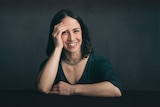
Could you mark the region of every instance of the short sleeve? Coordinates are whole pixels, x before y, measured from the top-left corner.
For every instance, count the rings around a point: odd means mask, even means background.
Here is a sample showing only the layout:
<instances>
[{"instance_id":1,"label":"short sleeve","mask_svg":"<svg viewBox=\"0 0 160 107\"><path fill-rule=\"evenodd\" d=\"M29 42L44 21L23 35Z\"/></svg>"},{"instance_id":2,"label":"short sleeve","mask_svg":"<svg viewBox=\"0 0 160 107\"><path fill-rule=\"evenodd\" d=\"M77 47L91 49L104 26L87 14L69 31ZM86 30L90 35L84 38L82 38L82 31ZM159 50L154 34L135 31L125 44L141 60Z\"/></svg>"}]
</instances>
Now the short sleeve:
<instances>
[{"instance_id":1,"label":"short sleeve","mask_svg":"<svg viewBox=\"0 0 160 107\"><path fill-rule=\"evenodd\" d=\"M110 82L117 87L122 91L121 81L120 80L118 76L113 70L112 65L109 61L102 57L98 56L99 57L96 57L94 62L96 75L98 75L96 77L97 81L101 82L104 81L109 81Z\"/></svg>"}]
</instances>

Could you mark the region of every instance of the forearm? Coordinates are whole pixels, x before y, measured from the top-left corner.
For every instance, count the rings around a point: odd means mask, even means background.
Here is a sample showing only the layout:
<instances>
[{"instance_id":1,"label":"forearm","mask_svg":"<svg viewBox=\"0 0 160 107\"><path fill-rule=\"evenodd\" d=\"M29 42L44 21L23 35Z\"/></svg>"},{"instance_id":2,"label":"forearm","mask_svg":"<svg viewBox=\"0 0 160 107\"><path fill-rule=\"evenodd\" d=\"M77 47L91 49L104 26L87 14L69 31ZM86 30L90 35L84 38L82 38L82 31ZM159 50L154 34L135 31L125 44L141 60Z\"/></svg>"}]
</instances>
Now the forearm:
<instances>
[{"instance_id":1,"label":"forearm","mask_svg":"<svg viewBox=\"0 0 160 107\"><path fill-rule=\"evenodd\" d=\"M53 53L44 67L41 71L38 78L37 87L39 90L45 93L48 93L52 87L53 84L56 76L57 74L58 67L61 54L61 49L57 48L56 47Z\"/></svg>"},{"instance_id":2,"label":"forearm","mask_svg":"<svg viewBox=\"0 0 160 107\"><path fill-rule=\"evenodd\" d=\"M84 84L74 85L73 88L73 93L74 95L78 95L93 96L102 96L106 97L104 96L109 97L117 97L121 96L121 93L119 89L109 82L99 82L101 83L88 84Z\"/></svg>"}]
</instances>

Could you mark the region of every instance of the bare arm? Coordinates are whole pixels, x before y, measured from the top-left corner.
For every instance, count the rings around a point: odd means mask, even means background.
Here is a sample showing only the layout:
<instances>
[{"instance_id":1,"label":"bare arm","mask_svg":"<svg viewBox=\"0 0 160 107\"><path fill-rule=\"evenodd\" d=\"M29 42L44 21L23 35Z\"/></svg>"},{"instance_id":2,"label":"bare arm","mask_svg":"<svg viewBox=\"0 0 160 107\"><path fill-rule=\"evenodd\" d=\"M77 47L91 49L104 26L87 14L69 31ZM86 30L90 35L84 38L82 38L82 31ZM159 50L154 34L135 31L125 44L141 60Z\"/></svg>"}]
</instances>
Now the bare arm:
<instances>
[{"instance_id":1,"label":"bare arm","mask_svg":"<svg viewBox=\"0 0 160 107\"><path fill-rule=\"evenodd\" d=\"M56 85L54 85L50 93L64 95L78 95L93 96L114 97L120 97L121 95L121 91L118 89L120 88L118 88L111 83L106 81L105 82L101 82L92 84L81 84L71 85L62 81L60 82Z\"/></svg>"},{"instance_id":2,"label":"bare arm","mask_svg":"<svg viewBox=\"0 0 160 107\"><path fill-rule=\"evenodd\" d=\"M55 25L54 30L52 34L54 43L55 43L55 48L52 54L47 62L41 71L38 77L37 82L37 87L39 91L40 89L40 91L45 93L49 93L55 80L58 70L59 63L60 59L63 46L62 38L61 37L62 33L66 30L66 26L62 23L58 23L60 24Z\"/></svg>"},{"instance_id":3,"label":"bare arm","mask_svg":"<svg viewBox=\"0 0 160 107\"><path fill-rule=\"evenodd\" d=\"M114 97L118 96L117 97L121 96L121 93L119 89L115 86L109 82L105 81L107 82L93 83L95 84L80 85L75 85L73 89L74 90L73 93L76 94L80 95L95 96L103 96Z\"/></svg>"},{"instance_id":4,"label":"bare arm","mask_svg":"<svg viewBox=\"0 0 160 107\"><path fill-rule=\"evenodd\" d=\"M46 93L50 93L49 92L51 89L54 82L55 78L57 74L58 66L60 58L61 53L61 49L55 48L55 51L54 52L44 67L41 71L38 77L37 87L39 91L40 90L42 92Z\"/></svg>"}]
</instances>

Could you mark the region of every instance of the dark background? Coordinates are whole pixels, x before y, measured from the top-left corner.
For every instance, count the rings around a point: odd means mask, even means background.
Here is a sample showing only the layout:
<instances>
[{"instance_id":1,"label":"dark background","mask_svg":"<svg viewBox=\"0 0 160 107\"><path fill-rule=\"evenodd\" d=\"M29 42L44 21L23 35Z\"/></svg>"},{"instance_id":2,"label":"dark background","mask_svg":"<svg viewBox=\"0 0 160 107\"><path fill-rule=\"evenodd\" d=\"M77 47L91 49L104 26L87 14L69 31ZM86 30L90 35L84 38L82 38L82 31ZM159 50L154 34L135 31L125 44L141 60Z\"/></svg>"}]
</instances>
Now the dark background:
<instances>
[{"instance_id":1,"label":"dark background","mask_svg":"<svg viewBox=\"0 0 160 107\"><path fill-rule=\"evenodd\" d=\"M95 52L107 58L113 64L113 68L120 78L122 82L124 90L160 90L160 48L159 50L160 42L160 0L1 0L0 3L0 90L35 90L34 83L37 75L39 71L40 64L46 57L45 51L46 49L49 31L49 26L52 18L56 12L63 8L68 8L72 9L80 15L84 20L89 29L91 36L91 41L95 50Z\"/></svg>"}]
</instances>

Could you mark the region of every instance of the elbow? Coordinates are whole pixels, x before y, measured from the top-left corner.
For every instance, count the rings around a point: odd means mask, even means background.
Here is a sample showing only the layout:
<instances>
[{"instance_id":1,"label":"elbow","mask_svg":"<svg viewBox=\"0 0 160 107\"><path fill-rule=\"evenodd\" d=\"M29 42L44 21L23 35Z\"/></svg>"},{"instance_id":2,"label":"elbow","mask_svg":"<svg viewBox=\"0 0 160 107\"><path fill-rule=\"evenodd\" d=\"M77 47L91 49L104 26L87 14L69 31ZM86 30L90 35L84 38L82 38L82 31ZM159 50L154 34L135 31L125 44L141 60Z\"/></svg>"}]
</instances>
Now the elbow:
<instances>
[{"instance_id":1,"label":"elbow","mask_svg":"<svg viewBox=\"0 0 160 107\"><path fill-rule=\"evenodd\" d=\"M108 91L109 92L109 96L114 97L121 97L122 95L122 91L120 90L121 89L116 86L112 84L110 84L110 87Z\"/></svg>"},{"instance_id":2,"label":"elbow","mask_svg":"<svg viewBox=\"0 0 160 107\"><path fill-rule=\"evenodd\" d=\"M44 85L45 84L41 84L38 82L34 85L36 86L36 90L41 93L48 94L50 93L50 90L51 88Z\"/></svg>"},{"instance_id":3,"label":"elbow","mask_svg":"<svg viewBox=\"0 0 160 107\"><path fill-rule=\"evenodd\" d=\"M121 97L122 96L122 92L121 91L118 87L115 86L113 87L109 90L109 96L112 97Z\"/></svg>"},{"instance_id":4,"label":"elbow","mask_svg":"<svg viewBox=\"0 0 160 107\"><path fill-rule=\"evenodd\" d=\"M122 96L122 92L117 88L114 94L112 95L115 97L121 97Z\"/></svg>"},{"instance_id":5,"label":"elbow","mask_svg":"<svg viewBox=\"0 0 160 107\"><path fill-rule=\"evenodd\" d=\"M49 91L47 90L39 89L38 91L45 94L49 94Z\"/></svg>"},{"instance_id":6,"label":"elbow","mask_svg":"<svg viewBox=\"0 0 160 107\"><path fill-rule=\"evenodd\" d=\"M121 91L119 91L114 95L117 97L121 97L122 95Z\"/></svg>"},{"instance_id":7,"label":"elbow","mask_svg":"<svg viewBox=\"0 0 160 107\"><path fill-rule=\"evenodd\" d=\"M49 94L50 90L44 87L42 87L38 86L37 89L40 93Z\"/></svg>"},{"instance_id":8,"label":"elbow","mask_svg":"<svg viewBox=\"0 0 160 107\"><path fill-rule=\"evenodd\" d=\"M105 96L110 97L121 97L122 95L123 94L119 91L120 92L113 92L108 95L108 94Z\"/></svg>"}]
</instances>

